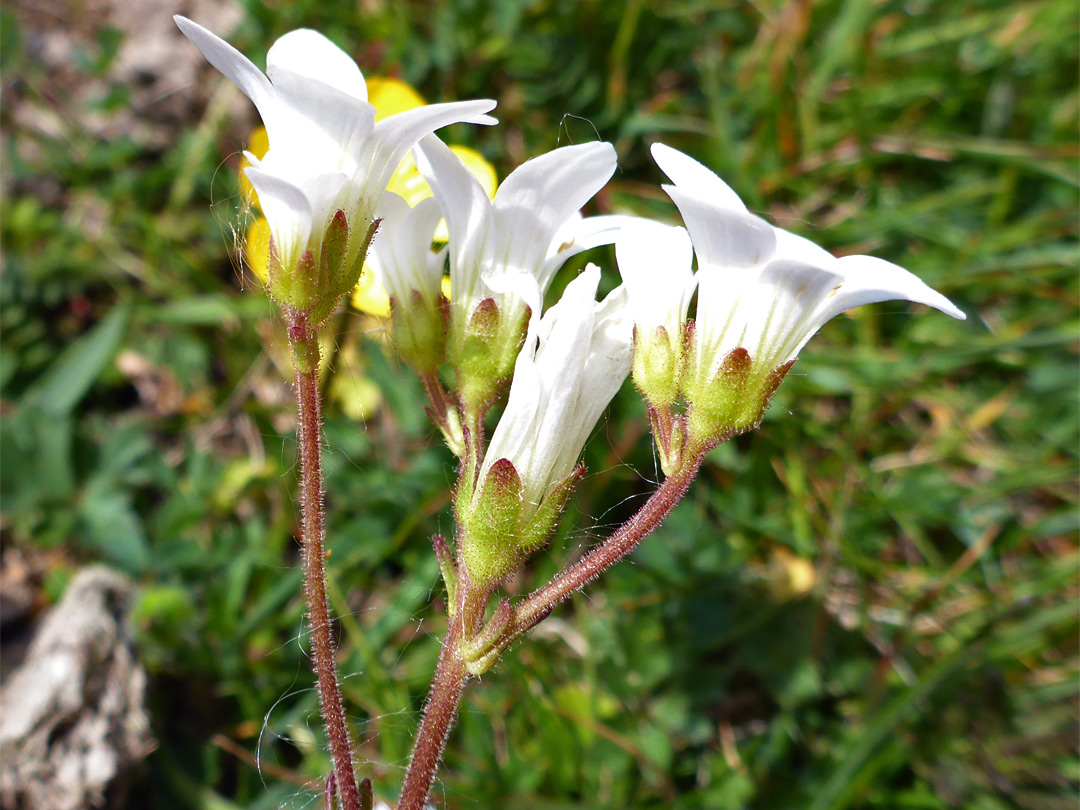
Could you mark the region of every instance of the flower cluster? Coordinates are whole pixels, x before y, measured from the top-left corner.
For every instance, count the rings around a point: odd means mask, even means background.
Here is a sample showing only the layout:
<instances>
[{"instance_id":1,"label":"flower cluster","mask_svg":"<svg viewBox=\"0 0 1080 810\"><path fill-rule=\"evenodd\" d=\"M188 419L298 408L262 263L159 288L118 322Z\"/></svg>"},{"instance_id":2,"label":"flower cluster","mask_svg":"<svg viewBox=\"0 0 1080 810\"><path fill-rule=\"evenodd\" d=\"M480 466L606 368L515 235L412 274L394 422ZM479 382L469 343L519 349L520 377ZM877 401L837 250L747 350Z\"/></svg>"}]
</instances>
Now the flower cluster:
<instances>
[{"instance_id":1,"label":"flower cluster","mask_svg":"<svg viewBox=\"0 0 1080 810\"><path fill-rule=\"evenodd\" d=\"M808 339L832 317L852 307L896 298L928 305L959 319L965 314L902 267L868 256L837 256L750 213L733 190L705 166L662 143L651 148L685 228L621 214L585 217L581 213L617 170L616 149L606 142L563 146L523 163L496 186L494 172L476 152L443 144L433 132L452 123L494 124L490 99L427 105L407 84L366 81L350 56L317 32L299 29L280 38L269 51L265 74L223 40L180 16L176 23L212 63L253 101L263 121L265 141L246 152L242 176L248 198L262 213L247 238L246 256L285 315L298 378L308 581L318 583L322 539L317 329L350 292L357 305L387 317L398 353L419 376L430 401L429 413L461 463L456 491L454 552L440 537L434 543L449 597L450 626L417 747L399 807L415 810L423 804L466 677L487 671L505 649L567 597L623 557L665 518L687 489L708 449L758 425L770 399ZM505 599L488 615L487 604L496 589L548 540L583 469L579 463L587 439L628 375L644 398L665 480L638 513L590 553L513 607ZM335 771L345 807L371 806L353 784L348 740L333 678L333 644L327 637L315 645L328 730L335 712ZM567 283L558 301L544 309L556 275L568 259L591 248L613 244L622 284L600 299L601 269L592 263ZM488 412L501 401L504 409L487 441ZM326 632L325 598L313 626Z\"/></svg>"},{"instance_id":2,"label":"flower cluster","mask_svg":"<svg viewBox=\"0 0 1080 810\"><path fill-rule=\"evenodd\" d=\"M368 102L367 85L355 61L321 34L304 28L279 38L268 53L265 74L229 44L192 21L177 16L176 23L206 58L254 102L266 129L268 149L261 158L247 152L246 178L255 189L269 228L267 291L288 312L301 314L309 323L321 324L343 296L356 285L376 224L376 210L396 167L416 142L435 130L457 121L492 125L496 121L486 114L496 103L486 100L427 105L399 113L376 123L376 108Z\"/></svg>"},{"instance_id":3,"label":"flower cluster","mask_svg":"<svg viewBox=\"0 0 1080 810\"><path fill-rule=\"evenodd\" d=\"M828 319L851 307L895 298L925 303L960 319L965 316L949 301L897 265L867 256L839 257L750 213L730 186L697 161L661 143L651 149L686 228L630 216L582 216L581 209L610 180L618 161L611 143L564 146L528 161L507 176L494 194L468 154L445 145L431 132L453 122L490 123L491 100L426 105L402 90L378 114L360 70L345 53L315 31L297 30L279 39L268 53L266 75L225 42L194 23L178 17L179 28L256 104L266 128L267 146L262 154L247 153L244 173L266 218L266 286L282 307L319 323L356 284L365 263L388 301L395 343L402 356L423 378L433 398L433 414L451 447L469 464L456 500L470 576L494 584L549 535L574 480L581 447L628 374L646 400L663 469L670 476L684 459L758 424L772 394L806 342ZM544 297L563 262L584 250L613 242L624 285L596 304L600 270L592 265L568 285L560 301L543 313ZM484 416L512 378L505 410L486 450L482 440ZM453 392L443 392L439 374L446 367L454 377ZM696 317L687 317L696 292Z\"/></svg>"},{"instance_id":4,"label":"flower cluster","mask_svg":"<svg viewBox=\"0 0 1080 810\"><path fill-rule=\"evenodd\" d=\"M966 317L957 307L905 269L874 257L855 255L838 258L808 240L774 226L748 211L736 193L708 168L674 149L658 143L652 147L653 158L672 183L662 186L681 212L687 230L652 224L623 232L616 246L619 267L629 291L636 322L634 380L649 406L665 472L677 465L686 439L699 451L757 426L770 398L805 344L827 321L842 312L865 304L898 299L926 304L961 320ZM687 421L673 415L671 409L681 394L687 404ZM696 287L697 299L696 319L687 321L688 304ZM691 244L699 265L695 275L691 269Z\"/></svg>"}]
</instances>

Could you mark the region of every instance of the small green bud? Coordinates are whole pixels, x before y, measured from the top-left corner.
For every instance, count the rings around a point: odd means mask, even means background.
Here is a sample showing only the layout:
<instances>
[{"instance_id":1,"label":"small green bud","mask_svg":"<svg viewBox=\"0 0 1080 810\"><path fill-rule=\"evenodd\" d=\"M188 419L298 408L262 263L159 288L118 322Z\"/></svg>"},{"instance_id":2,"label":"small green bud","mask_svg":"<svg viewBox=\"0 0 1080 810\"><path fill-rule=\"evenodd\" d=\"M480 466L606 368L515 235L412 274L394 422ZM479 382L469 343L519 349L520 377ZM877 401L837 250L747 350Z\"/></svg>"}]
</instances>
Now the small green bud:
<instances>
[{"instance_id":1,"label":"small green bud","mask_svg":"<svg viewBox=\"0 0 1080 810\"><path fill-rule=\"evenodd\" d=\"M470 316L458 348L452 351L450 360L457 370L458 386L466 412L484 412L498 396L505 382L511 375L526 332L529 310L527 306L521 314L502 313L494 299L486 298L477 305Z\"/></svg>"},{"instance_id":2,"label":"small green bud","mask_svg":"<svg viewBox=\"0 0 1080 810\"><path fill-rule=\"evenodd\" d=\"M671 335L663 325L657 325L650 334L635 326L632 377L634 384L651 405L658 408L670 408L678 398L685 357L681 335Z\"/></svg>"}]
</instances>

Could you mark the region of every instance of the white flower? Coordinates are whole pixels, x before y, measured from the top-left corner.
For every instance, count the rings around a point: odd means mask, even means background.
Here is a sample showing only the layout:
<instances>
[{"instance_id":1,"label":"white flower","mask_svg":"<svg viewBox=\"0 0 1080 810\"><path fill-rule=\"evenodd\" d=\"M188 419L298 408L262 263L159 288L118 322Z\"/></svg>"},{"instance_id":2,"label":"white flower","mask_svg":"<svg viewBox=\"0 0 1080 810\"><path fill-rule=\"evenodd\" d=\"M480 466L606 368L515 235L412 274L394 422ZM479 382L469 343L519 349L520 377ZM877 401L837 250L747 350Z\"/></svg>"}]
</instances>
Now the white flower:
<instances>
[{"instance_id":1,"label":"white flower","mask_svg":"<svg viewBox=\"0 0 1080 810\"><path fill-rule=\"evenodd\" d=\"M642 219L622 229L616 242L616 258L628 295L630 312L634 321L633 379L636 386L653 407L667 409L675 402L679 394L679 383L685 362L684 333L687 311L696 283L692 270L693 250L687 230Z\"/></svg>"},{"instance_id":2,"label":"white flower","mask_svg":"<svg viewBox=\"0 0 1080 810\"><path fill-rule=\"evenodd\" d=\"M533 308L546 291L559 267L570 257L589 248L611 243L626 218L617 216L582 218L580 208L607 183L617 164L614 148L606 142L562 147L532 159L516 169L500 185L493 200L489 200L480 183L436 136L427 136L415 149L418 167L432 187L447 220L449 232L452 317L456 323L452 340L457 339L479 304L489 297L496 302L504 331L511 334L516 353L525 302Z\"/></svg>"},{"instance_id":3,"label":"white flower","mask_svg":"<svg viewBox=\"0 0 1080 810\"><path fill-rule=\"evenodd\" d=\"M516 362L507 405L492 437L478 478L482 485L493 464L504 459L512 463L521 482L525 504L538 505L551 489L573 472L586 441L603 412L629 374L632 325L627 313L625 288L620 287L598 304L595 299L601 271L591 264L565 288L562 298L539 321L532 319L528 335Z\"/></svg>"},{"instance_id":4,"label":"white flower","mask_svg":"<svg viewBox=\"0 0 1080 810\"><path fill-rule=\"evenodd\" d=\"M635 224L623 227L616 241L616 260L629 297L629 307L636 329L641 333L651 334L661 326L670 337L680 336L696 283L692 269L693 247L685 228L665 225L646 219L640 219Z\"/></svg>"},{"instance_id":5,"label":"white flower","mask_svg":"<svg viewBox=\"0 0 1080 810\"><path fill-rule=\"evenodd\" d=\"M345 266L354 264L387 183L401 159L421 137L454 122L493 124L495 119L483 114L495 107L494 101L482 100L430 105L403 112L375 123L375 109L367 100L366 83L354 60L324 36L307 28L293 31L278 39L267 54L266 76L252 62L214 34L186 18L176 16L177 25L209 61L253 101L267 130L269 150L261 160L247 153L251 165L245 172L258 194L261 207L269 223L277 261L288 270L311 248L317 261L326 226L338 210L343 212L354 238L350 238Z\"/></svg>"},{"instance_id":6,"label":"white flower","mask_svg":"<svg viewBox=\"0 0 1080 810\"><path fill-rule=\"evenodd\" d=\"M412 208L400 195L387 191L382 199L377 213L381 221L371 246L366 262L387 295L399 305L408 305L414 293L418 293L426 305L435 306L440 293L446 250L432 251L431 246L436 229L443 216L434 198L425 198Z\"/></svg>"},{"instance_id":7,"label":"white flower","mask_svg":"<svg viewBox=\"0 0 1080 810\"><path fill-rule=\"evenodd\" d=\"M958 308L907 270L883 260L863 255L837 258L810 241L773 226L748 211L735 192L709 169L687 156L661 143L652 147L654 159L675 185L663 186L681 212L698 258L698 299L695 326L693 371L700 386L710 383L733 350L743 349L759 372L772 372L790 363L813 334L835 315L861 305L900 298L926 304L960 320L966 317Z\"/></svg>"}]
</instances>

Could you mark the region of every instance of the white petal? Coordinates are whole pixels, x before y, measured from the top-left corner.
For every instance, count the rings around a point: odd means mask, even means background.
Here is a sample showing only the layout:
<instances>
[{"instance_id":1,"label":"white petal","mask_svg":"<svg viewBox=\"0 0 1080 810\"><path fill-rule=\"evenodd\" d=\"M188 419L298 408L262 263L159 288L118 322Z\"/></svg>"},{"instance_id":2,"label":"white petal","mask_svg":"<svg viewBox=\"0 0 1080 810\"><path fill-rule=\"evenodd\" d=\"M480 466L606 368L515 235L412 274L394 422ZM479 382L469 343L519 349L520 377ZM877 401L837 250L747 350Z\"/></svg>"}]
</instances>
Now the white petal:
<instances>
[{"instance_id":1,"label":"white petal","mask_svg":"<svg viewBox=\"0 0 1080 810\"><path fill-rule=\"evenodd\" d=\"M517 269L539 274L543 271L554 272L544 265L550 245L560 227L577 212L609 179L616 167L615 149L608 143L591 143L559 148L526 162L509 175L499 188L493 202L496 219L498 245L495 249L495 258ZM550 282L550 276L537 278L544 290Z\"/></svg>"},{"instance_id":2,"label":"white petal","mask_svg":"<svg viewBox=\"0 0 1080 810\"><path fill-rule=\"evenodd\" d=\"M603 245L614 244L622 229L636 226L644 218L628 215L604 215L583 217L578 214L567 219L557 231L549 247L548 254L549 259L558 256L561 264L568 258L584 251Z\"/></svg>"},{"instance_id":3,"label":"white petal","mask_svg":"<svg viewBox=\"0 0 1080 810\"><path fill-rule=\"evenodd\" d=\"M773 226L747 211L724 206L683 191L682 187L665 185L664 188L679 209L692 240L700 267L746 269L755 267L770 259L776 250L777 240Z\"/></svg>"},{"instance_id":4,"label":"white petal","mask_svg":"<svg viewBox=\"0 0 1080 810\"><path fill-rule=\"evenodd\" d=\"M258 110L264 122L268 125L277 120L275 95L269 80L250 60L226 42L198 24L180 15L175 15L173 19L182 32L192 41L209 62L251 99Z\"/></svg>"},{"instance_id":5,"label":"white petal","mask_svg":"<svg viewBox=\"0 0 1080 810\"><path fill-rule=\"evenodd\" d=\"M567 286L559 302L544 315L538 329L530 335L518 356L507 406L494 433L481 472L481 480L498 458L509 458L521 476L529 502L538 502L552 484L569 474L580 456L581 450L596 421L630 371L630 323L625 313L625 294L621 287L599 306L594 299L600 276L599 269L591 265Z\"/></svg>"},{"instance_id":6,"label":"white petal","mask_svg":"<svg viewBox=\"0 0 1080 810\"><path fill-rule=\"evenodd\" d=\"M380 191L384 189L397 166L405 155L423 138L436 130L454 123L469 123L491 125L498 122L486 113L495 107L495 101L485 99L427 105L402 112L376 123L361 169L368 178L368 185Z\"/></svg>"},{"instance_id":7,"label":"white petal","mask_svg":"<svg viewBox=\"0 0 1080 810\"><path fill-rule=\"evenodd\" d=\"M828 251L808 239L779 228L774 228L774 234L777 240L774 258L780 258L828 267L836 258Z\"/></svg>"},{"instance_id":8,"label":"white petal","mask_svg":"<svg viewBox=\"0 0 1080 810\"><path fill-rule=\"evenodd\" d=\"M832 269L844 278L843 286L838 293L835 302L822 312L827 320L840 312L856 306L888 300L902 299L930 306L956 319L964 320L967 316L944 296L931 288L920 279L902 267L875 257L855 255L837 259Z\"/></svg>"},{"instance_id":9,"label":"white petal","mask_svg":"<svg viewBox=\"0 0 1080 810\"><path fill-rule=\"evenodd\" d=\"M824 321L817 322L815 314L826 300L833 296L843 281L842 277L815 265L788 259L780 259L769 263L762 271L756 282L743 298L740 305L740 314L745 320L745 330L737 344L747 349L753 360L763 362L775 368L794 358L799 350L820 327Z\"/></svg>"},{"instance_id":10,"label":"white petal","mask_svg":"<svg viewBox=\"0 0 1080 810\"><path fill-rule=\"evenodd\" d=\"M289 74L318 81L360 101L367 101L366 83L358 66L350 56L321 33L308 29L298 29L285 34L276 41L267 54L267 75L276 87L282 78Z\"/></svg>"},{"instance_id":11,"label":"white petal","mask_svg":"<svg viewBox=\"0 0 1080 810\"><path fill-rule=\"evenodd\" d=\"M712 171L699 162L679 151L660 143L656 143L650 149L655 161L668 178L685 193L710 201L717 206L737 211L746 211L746 207L736 193Z\"/></svg>"},{"instance_id":12,"label":"white petal","mask_svg":"<svg viewBox=\"0 0 1080 810\"><path fill-rule=\"evenodd\" d=\"M279 258L284 265L289 266L296 261L306 246L312 230L312 207L308 198L300 188L255 166L247 167L246 175L259 196L260 206L269 223Z\"/></svg>"},{"instance_id":13,"label":"white petal","mask_svg":"<svg viewBox=\"0 0 1080 810\"><path fill-rule=\"evenodd\" d=\"M275 84L282 114L277 124L267 124L269 150L263 161L273 165L277 173L293 178L317 172L338 171L354 174L366 141L374 126L375 111L372 106L320 81L296 74L287 73L280 75Z\"/></svg>"},{"instance_id":14,"label":"white petal","mask_svg":"<svg viewBox=\"0 0 1080 810\"><path fill-rule=\"evenodd\" d=\"M432 253L431 245L436 228L443 216L435 199L426 198L410 209L405 201L391 192L386 192L383 202L392 197L397 198L405 208L400 213L401 219L388 234L388 251L384 251L385 264L393 269L394 278L383 285L401 300L415 289L430 303L434 303L440 292L442 273L442 254Z\"/></svg>"},{"instance_id":15,"label":"white petal","mask_svg":"<svg viewBox=\"0 0 1080 810\"><path fill-rule=\"evenodd\" d=\"M418 168L430 185L447 222L449 235L452 300L455 308L470 313L479 300L482 253L488 240L492 221L491 204L482 186L456 155L435 136L429 135L420 142L414 151Z\"/></svg>"},{"instance_id":16,"label":"white petal","mask_svg":"<svg viewBox=\"0 0 1080 810\"><path fill-rule=\"evenodd\" d=\"M727 269L710 266L700 266L695 276L698 296L695 317L695 339L696 355L693 361L699 371L710 374L730 351L740 346L747 323L742 301L749 291L753 289L757 281L757 273L732 273Z\"/></svg>"},{"instance_id":17,"label":"white petal","mask_svg":"<svg viewBox=\"0 0 1080 810\"><path fill-rule=\"evenodd\" d=\"M577 463L585 444L603 413L630 373L632 357L632 322L629 316L626 289L621 285L593 308L591 335L588 353L573 408L573 418L567 420L561 451L555 460L553 481L569 473Z\"/></svg>"},{"instance_id":18,"label":"white petal","mask_svg":"<svg viewBox=\"0 0 1080 810\"><path fill-rule=\"evenodd\" d=\"M313 230L325 228L336 209L334 203L347 178L342 173L330 173L305 177L300 186L265 170L264 164L249 166L245 173L259 196L260 206L266 217L283 263L294 261L307 246ZM321 229L317 235L317 241L321 242Z\"/></svg>"},{"instance_id":19,"label":"white petal","mask_svg":"<svg viewBox=\"0 0 1080 810\"><path fill-rule=\"evenodd\" d=\"M635 324L651 333L658 326L664 326L673 338L679 334L694 287L694 278L692 270L693 248L685 228L668 226L646 219L642 219L623 228L616 243L616 257L620 273L626 287Z\"/></svg>"},{"instance_id":20,"label":"white petal","mask_svg":"<svg viewBox=\"0 0 1080 810\"><path fill-rule=\"evenodd\" d=\"M632 226L643 218L626 215L606 215L583 217L579 212L573 215L560 226L550 244L544 261L538 274L544 288L548 287L559 268L571 257L590 249L615 242L622 228Z\"/></svg>"}]
</instances>

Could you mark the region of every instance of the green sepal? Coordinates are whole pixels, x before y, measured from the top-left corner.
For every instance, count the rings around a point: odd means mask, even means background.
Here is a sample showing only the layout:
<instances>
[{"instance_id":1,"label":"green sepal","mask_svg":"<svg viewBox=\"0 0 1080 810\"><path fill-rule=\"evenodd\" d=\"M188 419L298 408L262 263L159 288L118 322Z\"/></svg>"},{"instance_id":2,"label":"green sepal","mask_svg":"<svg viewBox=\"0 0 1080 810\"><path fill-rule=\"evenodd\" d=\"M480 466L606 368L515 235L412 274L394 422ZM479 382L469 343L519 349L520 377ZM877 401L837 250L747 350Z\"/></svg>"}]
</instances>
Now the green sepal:
<instances>
[{"instance_id":1,"label":"green sepal","mask_svg":"<svg viewBox=\"0 0 1080 810\"><path fill-rule=\"evenodd\" d=\"M506 381L510 378L526 332L530 310L527 306L521 311L502 312L494 299L486 298L479 303L470 315L464 331L458 341L451 341L452 348L450 361L457 371L458 388L466 413L482 415L498 397Z\"/></svg>"},{"instance_id":2,"label":"green sepal","mask_svg":"<svg viewBox=\"0 0 1080 810\"><path fill-rule=\"evenodd\" d=\"M321 256L323 273L328 277L328 291L334 293L344 289L340 294L352 289L359 279L359 272L350 284L348 280L352 273L352 268L345 266L348 254L350 230L345 212L339 209L331 218L324 233Z\"/></svg>"},{"instance_id":3,"label":"green sepal","mask_svg":"<svg viewBox=\"0 0 1080 810\"><path fill-rule=\"evenodd\" d=\"M468 573L470 583L481 592L489 591L514 570L523 557L518 538L521 529L524 500L524 487L514 466L508 459L500 459L492 465L473 498L464 526L464 531L461 543L462 559Z\"/></svg>"},{"instance_id":4,"label":"green sepal","mask_svg":"<svg viewBox=\"0 0 1080 810\"><path fill-rule=\"evenodd\" d=\"M670 335L663 325L655 327L652 334L643 334L635 325L632 372L632 379L641 394L656 408L670 408L678 398L685 354L681 335Z\"/></svg>"},{"instance_id":5,"label":"green sepal","mask_svg":"<svg viewBox=\"0 0 1080 810\"><path fill-rule=\"evenodd\" d=\"M578 467L550 488L539 504L529 503L524 496L524 488L515 467L508 459L500 459L493 464L473 495L466 478L458 494L457 511L464 530L461 542L462 559L471 583L481 591L491 590L520 566L528 554L542 547L550 538L569 495L584 473L584 467Z\"/></svg>"},{"instance_id":6,"label":"green sepal","mask_svg":"<svg viewBox=\"0 0 1080 810\"><path fill-rule=\"evenodd\" d=\"M456 613L457 603L458 578L452 555L444 539L440 535L436 535L432 538L432 542L447 593L448 605L447 611L450 618L454 617Z\"/></svg>"},{"instance_id":7,"label":"green sepal","mask_svg":"<svg viewBox=\"0 0 1080 810\"><path fill-rule=\"evenodd\" d=\"M527 553L534 551L546 543L554 530L568 498L574 488L585 474L584 465L579 465L568 475L554 484L545 496L521 536L521 548Z\"/></svg>"},{"instance_id":8,"label":"green sepal","mask_svg":"<svg viewBox=\"0 0 1080 810\"><path fill-rule=\"evenodd\" d=\"M754 362L746 348L739 347L729 352L711 379L700 379L686 389L685 395L688 403L688 438L693 445L700 447L714 447L736 435L756 429L773 395L794 361L772 368Z\"/></svg>"},{"instance_id":9,"label":"green sepal","mask_svg":"<svg viewBox=\"0 0 1080 810\"><path fill-rule=\"evenodd\" d=\"M303 318L314 327L320 326L333 312L343 296L352 290L358 282L368 248L380 221L375 219L368 229L364 241L358 245L354 244L346 214L339 209L330 219L316 244L317 251L310 247L302 252L292 267L285 267L282 263L273 238L269 240L267 292L286 312Z\"/></svg>"},{"instance_id":10,"label":"green sepal","mask_svg":"<svg viewBox=\"0 0 1080 810\"><path fill-rule=\"evenodd\" d=\"M400 301L392 296L390 301L393 341L402 359L419 374L434 374L443 361L446 341L447 319L446 299L440 295L438 301L432 305L418 290L411 290L407 301Z\"/></svg>"}]
</instances>

